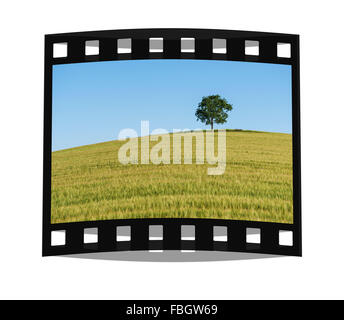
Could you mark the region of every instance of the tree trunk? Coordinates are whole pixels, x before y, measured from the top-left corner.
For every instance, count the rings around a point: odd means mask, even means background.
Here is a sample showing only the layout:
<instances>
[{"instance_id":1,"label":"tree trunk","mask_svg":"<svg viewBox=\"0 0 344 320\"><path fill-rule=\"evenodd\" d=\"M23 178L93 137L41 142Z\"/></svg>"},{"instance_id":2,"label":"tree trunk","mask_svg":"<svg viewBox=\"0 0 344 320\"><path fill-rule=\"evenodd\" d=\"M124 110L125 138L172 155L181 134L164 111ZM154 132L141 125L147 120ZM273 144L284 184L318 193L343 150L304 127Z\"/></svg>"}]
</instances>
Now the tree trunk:
<instances>
[{"instance_id":1,"label":"tree trunk","mask_svg":"<svg viewBox=\"0 0 344 320\"><path fill-rule=\"evenodd\" d=\"M213 120L211 120L211 130L213 130Z\"/></svg>"}]
</instances>

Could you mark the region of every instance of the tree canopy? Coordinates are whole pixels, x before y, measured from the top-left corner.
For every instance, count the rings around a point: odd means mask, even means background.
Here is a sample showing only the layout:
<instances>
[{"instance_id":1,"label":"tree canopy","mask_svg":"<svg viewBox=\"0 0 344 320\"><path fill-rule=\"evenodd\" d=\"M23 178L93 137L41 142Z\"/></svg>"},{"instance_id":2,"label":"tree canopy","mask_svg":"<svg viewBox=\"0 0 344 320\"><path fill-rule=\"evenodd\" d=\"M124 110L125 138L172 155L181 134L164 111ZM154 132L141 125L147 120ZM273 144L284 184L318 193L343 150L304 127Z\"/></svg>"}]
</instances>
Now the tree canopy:
<instances>
[{"instance_id":1,"label":"tree canopy","mask_svg":"<svg viewBox=\"0 0 344 320\"><path fill-rule=\"evenodd\" d=\"M202 122L207 125L211 125L212 130L214 123L221 124L227 122L228 114L233 108L233 106L227 102L225 98L220 97L220 95L211 95L209 96L203 97L201 102L199 103L195 113L197 120Z\"/></svg>"}]
</instances>

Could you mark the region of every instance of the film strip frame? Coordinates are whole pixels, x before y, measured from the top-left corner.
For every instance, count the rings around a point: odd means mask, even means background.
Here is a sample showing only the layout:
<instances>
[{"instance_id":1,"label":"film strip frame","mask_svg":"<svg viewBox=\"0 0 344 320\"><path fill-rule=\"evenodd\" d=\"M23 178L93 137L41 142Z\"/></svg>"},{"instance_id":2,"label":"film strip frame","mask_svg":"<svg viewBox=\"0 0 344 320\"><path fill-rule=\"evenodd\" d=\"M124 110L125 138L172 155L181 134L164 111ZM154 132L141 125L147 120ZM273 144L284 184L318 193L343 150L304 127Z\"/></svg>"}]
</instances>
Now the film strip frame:
<instances>
[{"instance_id":1,"label":"film strip frame","mask_svg":"<svg viewBox=\"0 0 344 320\"><path fill-rule=\"evenodd\" d=\"M45 35L44 137L43 200L43 256L114 251L139 250L195 250L228 251L302 256L301 240L301 168L300 133L300 87L299 64L299 35L259 32L201 29L130 29L126 30L97 31ZM102 61L131 60L137 59L195 59L241 61L291 65L292 73L292 104L293 182L293 224L236 220L204 219L132 219L91 221L55 224L51 224L51 169L52 103L52 65ZM163 238L156 240L149 240L149 226L162 226ZM63 245L51 245L52 235L54 231L64 231L65 241ZM97 228L97 241L93 243L85 243L84 238L85 231L91 228ZM130 240L118 241L117 227L130 227ZM259 55L246 54L245 46L248 40L259 44ZM66 44L67 49L65 57L53 57L54 44ZM162 52L150 52L150 42L152 38L162 38ZM226 241L214 241L214 231L216 227L224 227L227 234ZM118 39L130 39L130 52L118 53ZM281 245L279 238L282 231L292 232L292 245ZM277 53L278 44L288 44L290 48L290 57L279 57ZM182 239L182 226L194 226L194 239ZM256 229L261 237L259 243L249 243L247 234L249 229ZM194 47L193 52L182 52L182 42L184 38L193 39ZM225 40L225 53L214 53L214 39ZM90 41L98 44L98 53L89 55L85 52L86 44Z\"/></svg>"}]
</instances>

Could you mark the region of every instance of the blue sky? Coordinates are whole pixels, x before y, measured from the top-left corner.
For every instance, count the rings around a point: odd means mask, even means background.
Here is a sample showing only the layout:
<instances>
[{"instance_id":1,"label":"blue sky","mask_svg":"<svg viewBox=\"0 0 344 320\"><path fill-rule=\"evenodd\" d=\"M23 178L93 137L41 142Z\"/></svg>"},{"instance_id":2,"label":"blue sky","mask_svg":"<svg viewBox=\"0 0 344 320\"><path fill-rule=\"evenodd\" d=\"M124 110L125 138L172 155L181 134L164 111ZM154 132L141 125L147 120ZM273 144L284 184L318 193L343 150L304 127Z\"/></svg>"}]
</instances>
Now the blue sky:
<instances>
[{"instance_id":1,"label":"blue sky","mask_svg":"<svg viewBox=\"0 0 344 320\"><path fill-rule=\"evenodd\" d=\"M171 131L175 129L199 129L210 128L195 119L195 110L203 96L218 94L226 98L233 106L226 124L213 126L216 128L242 129L292 133L291 67L287 65L243 62L198 60L138 60L134 61L117 61L54 65L53 70L53 107L52 130L52 151L117 139L121 129L132 128L140 135L141 120L150 120L150 130L161 128Z\"/></svg>"}]
</instances>

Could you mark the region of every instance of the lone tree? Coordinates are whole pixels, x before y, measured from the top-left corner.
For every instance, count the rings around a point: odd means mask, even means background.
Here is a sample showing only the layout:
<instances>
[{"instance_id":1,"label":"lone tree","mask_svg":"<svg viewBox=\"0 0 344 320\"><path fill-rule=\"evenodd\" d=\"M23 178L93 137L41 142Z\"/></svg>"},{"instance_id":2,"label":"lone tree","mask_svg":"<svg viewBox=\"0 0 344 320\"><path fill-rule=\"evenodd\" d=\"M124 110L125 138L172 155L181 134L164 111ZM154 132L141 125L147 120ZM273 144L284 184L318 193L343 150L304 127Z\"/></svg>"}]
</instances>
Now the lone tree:
<instances>
[{"instance_id":1,"label":"lone tree","mask_svg":"<svg viewBox=\"0 0 344 320\"><path fill-rule=\"evenodd\" d=\"M211 129L213 129L214 122L218 124L222 124L226 122L228 117L228 112L232 110L232 105L228 103L226 99L219 96L221 95L213 95L207 96L202 98L202 100L198 105L197 109L195 113L197 120L199 120L207 125L211 125Z\"/></svg>"}]
</instances>

